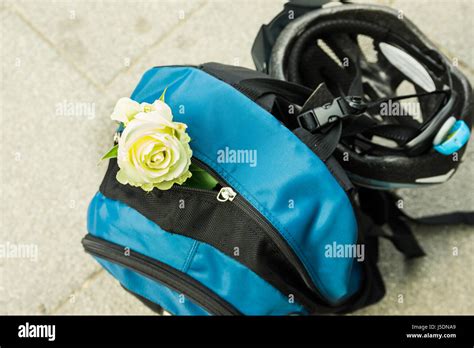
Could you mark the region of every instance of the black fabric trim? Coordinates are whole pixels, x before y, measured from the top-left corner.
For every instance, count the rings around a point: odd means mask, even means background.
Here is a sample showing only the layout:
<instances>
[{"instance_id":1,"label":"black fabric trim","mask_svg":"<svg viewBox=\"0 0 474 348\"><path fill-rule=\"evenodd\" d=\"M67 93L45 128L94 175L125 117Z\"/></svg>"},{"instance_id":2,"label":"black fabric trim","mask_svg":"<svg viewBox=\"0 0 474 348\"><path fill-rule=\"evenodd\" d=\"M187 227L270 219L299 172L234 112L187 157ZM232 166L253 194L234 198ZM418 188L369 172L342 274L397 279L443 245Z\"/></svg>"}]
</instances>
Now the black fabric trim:
<instances>
[{"instance_id":1,"label":"black fabric trim","mask_svg":"<svg viewBox=\"0 0 474 348\"><path fill-rule=\"evenodd\" d=\"M200 66L200 69L210 75L233 87L259 105L265 109L265 105L260 104L260 98L266 95L271 94L284 97L299 105L303 105L306 100L311 94L313 90L304 86L290 82L275 79L263 73L253 70L247 68L239 67L217 63L207 63Z\"/></svg>"}]
</instances>

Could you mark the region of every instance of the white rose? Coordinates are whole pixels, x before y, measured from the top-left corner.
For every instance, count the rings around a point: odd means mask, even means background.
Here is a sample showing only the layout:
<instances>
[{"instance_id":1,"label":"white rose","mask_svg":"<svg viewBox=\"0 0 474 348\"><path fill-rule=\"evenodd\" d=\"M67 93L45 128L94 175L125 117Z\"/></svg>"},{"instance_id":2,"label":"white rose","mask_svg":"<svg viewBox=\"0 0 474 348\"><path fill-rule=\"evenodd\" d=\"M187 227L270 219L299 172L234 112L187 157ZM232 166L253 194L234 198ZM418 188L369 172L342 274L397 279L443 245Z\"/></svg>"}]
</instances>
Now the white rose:
<instances>
[{"instance_id":1,"label":"white rose","mask_svg":"<svg viewBox=\"0 0 474 348\"><path fill-rule=\"evenodd\" d=\"M119 101L114 111L112 118L124 123L125 127L118 142L117 159L120 169L116 177L120 183L140 187L149 192L155 187L162 190L167 190L174 184L183 184L191 175L189 168L191 161L192 151L189 145L190 138L186 131L186 124L172 121L172 111L164 102L157 100L153 104Z\"/></svg>"}]
</instances>

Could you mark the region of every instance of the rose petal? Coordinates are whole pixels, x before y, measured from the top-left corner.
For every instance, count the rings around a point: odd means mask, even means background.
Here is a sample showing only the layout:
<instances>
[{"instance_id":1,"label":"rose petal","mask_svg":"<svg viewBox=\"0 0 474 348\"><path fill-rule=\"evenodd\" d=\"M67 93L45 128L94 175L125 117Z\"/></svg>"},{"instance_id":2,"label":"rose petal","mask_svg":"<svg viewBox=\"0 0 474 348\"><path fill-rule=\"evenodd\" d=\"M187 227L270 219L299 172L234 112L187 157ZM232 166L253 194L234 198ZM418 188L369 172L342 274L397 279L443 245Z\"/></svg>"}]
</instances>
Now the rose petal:
<instances>
[{"instance_id":1,"label":"rose petal","mask_svg":"<svg viewBox=\"0 0 474 348\"><path fill-rule=\"evenodd\" d=\"M133 100L129 98L124 97L119 99L116 104L113 112L111 116L112 120L113 120L127 124L141 109L140 104Z\"/></svg>"},{"instance_id":2,"label":"rose petal","mask_svg":"<svg viewBox=\"0 0 474 348\"><path fill-rule=\"evenodd\" d=\"M154 109L155 110L165 118L169 121L171 122L173 117L171 108L165 103L162 101L158 99L159 100L155 100L155 101L152 105Z\"/></svg>"}]
</instances>

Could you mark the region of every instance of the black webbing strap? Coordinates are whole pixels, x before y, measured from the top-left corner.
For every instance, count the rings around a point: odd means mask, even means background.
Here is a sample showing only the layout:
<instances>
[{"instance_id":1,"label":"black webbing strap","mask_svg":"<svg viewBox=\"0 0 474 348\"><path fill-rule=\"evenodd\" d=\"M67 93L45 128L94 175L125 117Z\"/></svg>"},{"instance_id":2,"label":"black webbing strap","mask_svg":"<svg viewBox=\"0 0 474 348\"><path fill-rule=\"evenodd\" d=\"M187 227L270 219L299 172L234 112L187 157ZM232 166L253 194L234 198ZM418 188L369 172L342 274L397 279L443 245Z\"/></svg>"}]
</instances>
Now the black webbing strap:
<instances>
[{"instance_id":1,"label":"black webbing strap","mask_svg":"<svg viewBox=\"0 0 474 348\"><path fill-rule=\"evenodd\" d=\"M413 94L394 97L382 98L370 103L366 103L361 96L355 95L351 95L342 97L334 98L330 101L320 102L320 98L316 98L313 96L323 93L327 96L330 93L325 84L320 84L313 94L309 97L303 108L297 118L299 125L312 133L316 132L321 128L339 119L358 118L366 112L390 101L394 102L415 97L419 97L431 96L437 94L446 94L448 91L440 90L417 94ZM403 132L409 128L418 133L423 126L422 124L417 128L403 125ZM381 125L377 122L370 126L367 130L376 129L375 127L380 126L390 127L394 124L389 124ZM397 133L397 129L393 129L392 136ZM404 133L400 137L405 138ZM395 125L400 128L402 125ZM356 86L354 89L358 89Z\"/></svg>"},{"instance_id":2,"label":"black webbing strap","mask_svg":"<svg viewBox=\"0 0 474 348\"><path fill-rule=\"evenodd\" d=\"M322 160L344 190L348 192L352 190L354 187L347 175L338 162L331 156L335 150L339 142L342 131L342 122L338 121L324 133L313 134L301 127L294 130L293 133L317 155Z\"/></svg>"},{"instance_id":3,"label":"black webbing strap","mask_svg":"<svg viewBox=\"0 0 474 348\"><path fill-rule=\"evenodd\" d=\"M395 97L388 97L379 99L373 102L367 104L367 109L370 109L378 106L382 104L390 101L394 102L399 101L405 99L416 98L435 95L438 94L446 94L450 92L447 90L434 90L436 91L429 92L417 93L406 95L399 96Z\"/></svg>"},{"instance_id":4,"label":"black webbing strap","mask_svg":"<svg viewBox=\"0 0 474 348\"><path fill-rule=\"evenodd\" d=\"M343 138L363 134L367 136L378 136L395 141L401 147L418 135L425 124L410 125L408 122L400 122L400 124L382 124L364 113L389 101L396 102L400 100L415 97L419 98L439 94L444 94L448 91L440 90L430 92L406 95L396 97L384 98L378 100L370 103L365 103L359 98L351 96L335 98L328 102L327 97L330 93L325 85L321 84L316 90L319 94L323 94L325 103L321 102L317 103L311 102L312 108L304 108L297 117L300 127L306 129L311 133L318 134L324 126L329 127L328 123L338 120L343 120L343 129L340 137ZM315 93L308 98L309 102Z\"/></svg>"},{"instance_id":5,"label":"black webbing strap","mask_svg":"<svg viewBox=\"0 0 474 348\"><path fill-rule=\"evenodd\" d=\"M409 225L409 222L418 224L441 225L456 225L461 224L474 225L474 212L455 212L418 218L411 217L396 205L401 198L391 192L363 188L359 188L359 201L362 211L373 219L376 224L380 226L386 225L391 232L390 234L381 228L373 231L373 235L384 238L389 239L399 251L409 258L424 256L425 254L415 237Z\"/></svg>"},{"instance_id":6,"label":"black webbing strap","mask_svg":"<svg viewBox=\"0 0 474 348\"><path fill-rule=\"evenodd\" d=\"M351 83L348 91L348 95L364 96L362 77L361 60L359 55L357 55L355 65L355 74L354 78ZM349 41L352 42L352 40Z\"/></svg>"},{"instance_id":7,"label":"black webbing strap","mask_svg":"<svg viewBox=\"0 0 474 348\"><path fill-rule=\"evenodd\" d=\"M360 188L359 191L359 200L362 211L372 218L375 224L380 226L387 225L392 234L389 234L381 228L373 231L374 235L390 240L397 249L409 258L420 257L426 255L416 239L408 224L400 218L403 215L396 205L397 200L391 192L386 191L382 191Z\"/></svg>"},{"instance_id":8,"label":"black webbing strap","mask_svg":"<svg viewBox=\"0 0 474 348\"><path fill-rule=\"evenodd\" d=\"M373 236L383 238L390 240L397 250L403 254L408 258L413 258L425 256L425 253L419 244L413 233L408 225L401 220L393 220L397 223L391 222L388 223L392 234L386 233L383 229L373 230Z\"/></svg>"},{"instance_id":9,"label":"black webbing strap","mask_svg":"<svg viewBox=\"0 0 474 348\"><path fill-rule=\"evenodd\" d=\"M346 136L350 134L358 134L362 132L370 130L373 134L395 140L398 144L403 144L418 134L418 130L406 126L398 125L381 125L363 114L363 111L374 107L390 100L399 100L412 97L415 95L408 95L391 98L385 98L369 104L363 104L362 99L356 97L334 98L326 85L322 83L316 89L307 100L297 118L300 127L294 130L294 134L298 136L304 143L324 161L326 161L336 148L342 136ZM342 128L342 119L348 116L357 116L345 124L343 132ZM426 94L440 93L444 91L434 91Z\"/></svg>"},{"instance_id":10,"label":"black webbing strap","mask_svg":"<svg viewBox=\"0 0 474 348\"><path fill-rule=\"evenodd\" d=\"M300 127L297 128L292 132L315 153L322 161L326 161L332 154L336 148L340 140L342 133L342 124L340 121L336 121L331 125L322 129L317 132L312 132L310 127L306 127L304 123L300 123ZM322 83L317 87L305 102L298 117L300 117L302 113L333 101L334 97L324 83Z\"/></svg>"},{"instance_id":11,"label":"black webbing strap","mask_svg":"<svg viewBox=\"0 0 474 348\"><path fill-rule=\"evenodd\" d=\"M410 217L402 211L403 217L410 221L414 223L429 225L457 225L461 224L470 225L474 225L474 212L460 211L449 213L429 216L417 218Z\"/></svg>"},{"instance_id":12,"label":"black webbing strap","mask_svg":"<svg viewBox=\"0 0 474 348\"><path fill-rule=\"evenodd\" d=\"M238 89L245 88L254 90L254 94L253 98L254 100L259 98L266 94L276 94L281 96L296 104L301 105L306 101L313 91L306 87L290 82L268 78L249 78L239 81L238 85Z\"/></svg>"},{"instance_id":13,"label":"black webbing strap","mask_svg":"<svg viewBox=\"0 0 474 348\"><path fill-rule=\"evenodd\" d=\"M353 311L362 308L379 301L385 294L384 282L377 266L379 253L379 237L385 238L391 241L397 249L408 258L419 257L425 255L407 223L408 220L415 223L423 223L439 225L464 223L474 225L474 212L458 212L430 217L413 219L396 206L399 197L390 192L359 188L359 204L354 204L360 233L358 243L365 245L365 259L363 263L364 271L360 291L346 302L337 312L344 313ZM382 225L388 225L391 233L384 231Z\"/></svg>"},{"instance_id":14,"label":"black webbing strap","mask_svg":"<svg viewBox=\"0 0 474 348\"><path fill-rule=\"evenodd\" d=\"M326 161L332 154L336 148L339 142L342 132L342 124L339 120L330 128L324 133L319 133L315 134L311 133L305 129L300 127L294 130L293 133L315 153L322 161Z\"/></svg>"},{"instance_id":15,"label":"black webbing strap","mask_svg":"<svg viewBox=\"0 0 474 348\"><path fill-rule=\"evenodd\" d=\"M337 161L331 157L339 142L342 134L342 122L338 120L329 126L322 129L317 133L313 133L303 127L299 127L293 130L293 133L314 153L322 160L344 190L347 192L351 191L354 187L352 183L345 172ZM324 84L320 84L305 102L302 108L303 112L314 107L316 105L323 105L335 99Z\"/></svg>"}]
</instances>

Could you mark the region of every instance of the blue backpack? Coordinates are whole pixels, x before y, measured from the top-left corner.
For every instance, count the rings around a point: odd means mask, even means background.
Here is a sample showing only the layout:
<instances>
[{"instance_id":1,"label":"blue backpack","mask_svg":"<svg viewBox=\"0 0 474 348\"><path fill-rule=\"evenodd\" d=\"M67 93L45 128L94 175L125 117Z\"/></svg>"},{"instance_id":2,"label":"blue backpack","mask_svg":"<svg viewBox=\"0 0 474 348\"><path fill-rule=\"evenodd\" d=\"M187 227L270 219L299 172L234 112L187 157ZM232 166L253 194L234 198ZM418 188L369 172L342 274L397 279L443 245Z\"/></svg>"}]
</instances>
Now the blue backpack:
<instances>
[{"instance_id":1,"label":"blue backpack","mask_svg":"<svg viewBox=\"0 0 474 348\"><path fill-rule=\"evenodd\" d=\"M315 314L351 311L379 300L384 295L384 287L376 266L377 241L374 224L354 203L354 190L344 172L331 156L335 146L333 130L316 136L305 131L297 121L296 112L309 98L318 104L328 97L323 87L314 92L304 87L287 82L275 80L262 73L238 67L209 63L198 67L184 66L155 67L145 73L131 97L135 101L152 103L166 90L166 100L173 112L174 120L186 123L192 140L193 163L212 174L219 184L214 191L174 185L170 190L145 192L139 188L120 184L115 177L118 170L117 160L111 159L104 179L88 210L88 234L83 240L83 246L122 286L155 309L163 308L174 315L262 315Z\"/></svg>"}]
</instances>

